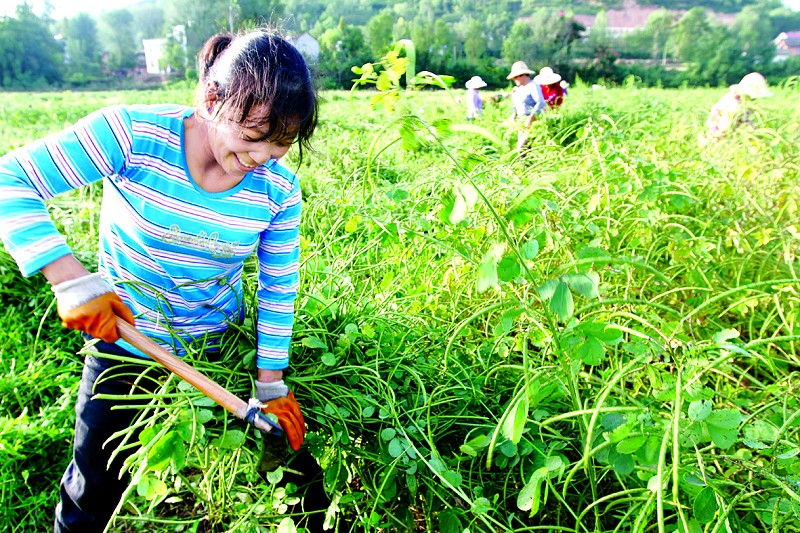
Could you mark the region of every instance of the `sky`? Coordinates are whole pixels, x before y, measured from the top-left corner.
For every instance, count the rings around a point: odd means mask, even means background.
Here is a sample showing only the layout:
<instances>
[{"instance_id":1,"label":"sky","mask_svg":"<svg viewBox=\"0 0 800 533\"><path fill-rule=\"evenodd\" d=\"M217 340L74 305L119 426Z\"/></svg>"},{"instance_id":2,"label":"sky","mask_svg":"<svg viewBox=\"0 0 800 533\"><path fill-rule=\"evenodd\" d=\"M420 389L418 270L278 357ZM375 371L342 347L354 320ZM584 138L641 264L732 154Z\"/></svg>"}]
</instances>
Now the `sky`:
<instances>
[{"instance_id":1,"label":"sky","mask_svg":"<svg viewBox=\"0 0 800 533\"><path fill-rule=\"evenodd\" d=\"M55 19L66 18L71 18L81 12L85 12L95 16L99 15L102 11L109 11L121 8L129 7L137 3L140 0L49 0L54 9L51 17ZM15 13L17 5L23 2L23 0L0 0L0 14L4 14L9 15ZM39 14L43 8L44 4L44 0L27 0L33 7L35 13Z\"/></svg>"},{"instance_id":2,"label":"sky","mask_svg":"<svg viewBox=\"0 0 800 533\"><path fill-rule=\"evenodd\" d=\"M54 7L53 19L65 18L70 18L81 12L86 12L94 16L104 11L128 7L136 3L141 0L50 0L50 4ZM0 14L4 14L9 15L14 13L17 5L24 0L0 0ZM784 5L800 12L800 0L784 0ZM38 13L42 8L45 0L27 0L34 5L34 11Z\"/></svg>"}]
</instances>

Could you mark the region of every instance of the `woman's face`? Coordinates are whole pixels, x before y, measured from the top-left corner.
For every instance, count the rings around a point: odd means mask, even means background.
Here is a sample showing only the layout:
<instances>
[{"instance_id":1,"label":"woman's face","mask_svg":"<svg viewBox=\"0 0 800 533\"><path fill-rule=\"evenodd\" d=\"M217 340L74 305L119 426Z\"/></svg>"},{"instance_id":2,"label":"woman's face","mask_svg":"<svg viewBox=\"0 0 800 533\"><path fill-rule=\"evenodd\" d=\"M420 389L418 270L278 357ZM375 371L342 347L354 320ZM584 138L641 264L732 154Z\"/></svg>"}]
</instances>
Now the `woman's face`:
<instances>
[{"instance_id":1,"label":"woman's face","mask_svg":"<svg viewBox=\"0 0 800 533\"><path fill-rule=\"evenodd\" d=\"M222 167L225 173L233 177L240 178L272 159L280 159L287 153L295 137L262 139L267 132L264 117L264 110L255 109L243 124L239 124L232 120L223 116L217 116L210 120L209 141L211 151L218 164Z\"/></svg>"},{"instance_id":2,"label":"woman's face","mask_svg":"<svg viewBox=\"0 0 800 533\"><path fill-rule=\"evenodd\" d=\"M513 78L513 82L514 82L516 86L522 86L527 84L530 79L530 78L527 74L523 74Z\"/></svg>"}]
</instances>

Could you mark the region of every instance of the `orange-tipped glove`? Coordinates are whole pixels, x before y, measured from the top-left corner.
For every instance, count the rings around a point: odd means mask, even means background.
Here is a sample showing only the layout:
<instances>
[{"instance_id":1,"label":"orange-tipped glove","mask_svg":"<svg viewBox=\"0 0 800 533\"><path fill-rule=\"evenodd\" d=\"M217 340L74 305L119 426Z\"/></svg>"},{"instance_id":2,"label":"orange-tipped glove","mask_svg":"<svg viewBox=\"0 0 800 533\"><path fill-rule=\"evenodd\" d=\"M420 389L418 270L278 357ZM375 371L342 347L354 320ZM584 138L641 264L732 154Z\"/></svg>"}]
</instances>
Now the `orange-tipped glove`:
<instances>
[{"instance_id":1,"label":"orange-tipped glove","mask_svg":"<svg viewBox=\"0 0 800 533\"><path fill-rule=\"evenodd\" d=\"M289 444L294 451L298 451L304 440L305 432L305 426L304 419L294 395L282 380L272 382L256 381L256 398L264 404L262 411L267 414L271 413L275 415L287 436Z\"/></svg>"},{"instance_id":2,"label":"orange-tipped glove","mask_svg":"<svg viewBox=\"0 0 800 533\"><path fill-rule=\"evenodd\" d=\"M112 291L110 286L97 274L90 274L85 276L57 284L52 287L57 300L57 311L62 320L63 326L72 329L76 329L109 343L116 342L119 338L116 326L116 318L119 317L134 325L134 318L132 312L116 294Z\"/></svg>"}]
</instances>

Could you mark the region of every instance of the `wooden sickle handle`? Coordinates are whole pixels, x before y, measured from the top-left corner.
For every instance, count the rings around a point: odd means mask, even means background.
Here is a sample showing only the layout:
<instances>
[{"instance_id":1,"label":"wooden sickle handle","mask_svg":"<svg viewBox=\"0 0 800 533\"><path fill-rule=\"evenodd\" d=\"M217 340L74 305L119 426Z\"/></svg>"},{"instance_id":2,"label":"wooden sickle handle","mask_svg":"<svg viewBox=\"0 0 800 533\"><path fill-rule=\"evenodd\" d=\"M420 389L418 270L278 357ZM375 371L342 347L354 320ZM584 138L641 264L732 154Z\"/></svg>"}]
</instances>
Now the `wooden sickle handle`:
<instances>
[{"instance_id":1,"label":"wooden sickle handle","mask_svg":"<svg viewBox=\"0 0 800 533\"><path fill-rule=\"evenodd\" d=\"M280 427L269 419L252 403L245 402L211 379L162 347L145 335L134 326L118 317L117 322L118 332L122 338L160 364L196 388L238 418L251 424L264 433L271 433L276 436L282 435L283 431Z\"/></svg>"}]
</instances>

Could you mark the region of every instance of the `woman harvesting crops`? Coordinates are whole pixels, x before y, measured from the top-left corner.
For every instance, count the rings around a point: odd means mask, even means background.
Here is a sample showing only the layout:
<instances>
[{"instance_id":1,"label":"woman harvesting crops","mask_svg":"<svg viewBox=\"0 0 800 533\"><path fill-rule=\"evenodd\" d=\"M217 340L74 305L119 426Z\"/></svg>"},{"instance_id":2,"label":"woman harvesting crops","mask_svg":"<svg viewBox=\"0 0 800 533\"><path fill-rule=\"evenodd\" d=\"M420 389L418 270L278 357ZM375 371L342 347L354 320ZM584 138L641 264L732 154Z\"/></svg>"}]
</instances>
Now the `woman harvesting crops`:
<instances>
[{"instance_id":1,"label":"woman harvesting crops","mask_svg":"<svg viewBox=\"0 0 800 533\"><path fill-rule=\"evenodd\" d=\"M53 287L63 324L98 340L96 351L144 356L118 336L115 324L117 316L133 324L179 356L185 354L187 345L201 338L212 351L229 324L243 320L242 275L244 262L255 252L259 271L258 308L257 396L278 419L295 451L303 444L305 425L297 402L282 378L288 361L299 256L300 189L297 177L279 162L293 144L307 148L317 122L317 98L306 64L297 50L281 38L263 30L239 35L219 34L208 40L200 53L196 106L162 105L110 106L89 115L71 127L0 158L0 236L26 277L41 271ZM128 483L119 477L123 454L108 465L114 445L104 445L113 434L130 426L135 411L111 409L118 401L92 399L93 394L122 395L130 393L129 366L91 355L86 356L76 409L77 414L73 459L62 478L60 502L56 510L55 531L103 531ZM44 202L58 194L103 180L98 274L91 274L75 257L49 217Z\"/></svg>"}]
</instances>

